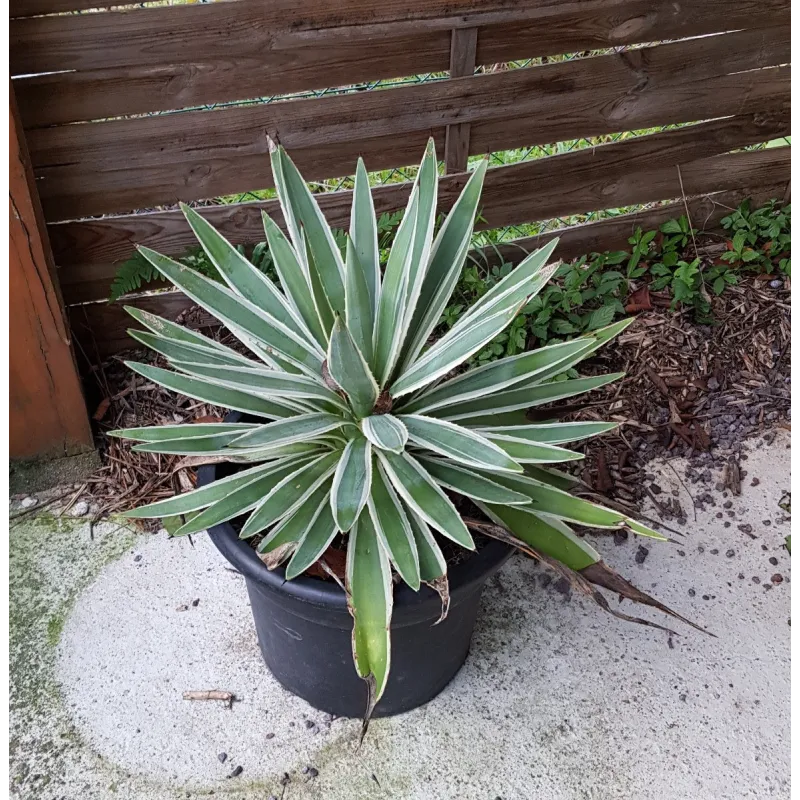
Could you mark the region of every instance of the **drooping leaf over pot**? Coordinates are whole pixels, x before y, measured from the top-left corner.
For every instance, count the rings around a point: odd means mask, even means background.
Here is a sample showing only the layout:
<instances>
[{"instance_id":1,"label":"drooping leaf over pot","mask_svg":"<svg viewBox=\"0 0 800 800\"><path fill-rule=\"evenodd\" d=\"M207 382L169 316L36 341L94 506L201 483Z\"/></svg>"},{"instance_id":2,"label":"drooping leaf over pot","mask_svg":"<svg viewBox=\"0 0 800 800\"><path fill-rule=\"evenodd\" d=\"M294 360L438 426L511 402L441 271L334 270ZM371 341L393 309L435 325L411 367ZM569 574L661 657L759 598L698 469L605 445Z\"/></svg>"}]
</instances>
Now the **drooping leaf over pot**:
<instances>
[{"instance_id":1,"label":"drooping leaf over pot","mask_svg":"<svg viewBox=\"0 0 800 800\"><path fill-rule=\"evenodd\" d=\"M272 168L288 236L266 215L264 227L280 284L276 285L191 208L183 210L205 253L224 279L223 285L147 248L139 251L162 275L226 326L250 355L244 355L204 335L131 308L131 314L150 331L132 334L166 358L172 370L134 363L131 368L155 382L184 395L245 413L253 422L239 424L172 425L113 432L136 441L135 450L216 458L240 463L243 469L204 488L134 510L128 516L141 518L191 515L175 535L188 534L243 516L242 538L257 537L257 552L271 570L284 564L289 580L313 566L339 535L347 548L346 592L354 622L353 651L356 670L370 685L367 719L384 690L390 671L393 573L417 591L423 583L436 588L447 605L447 565L440 545L444 538L474 550L470 528L494 535L588 583L600 583L643 603L651 600L607 569L597 551L569 525L627 530L657 539L665 537L623 514L572 495L570 478L551 467L582 457L563 445L603 433L613 425L595 422L531 424L523 410L600 387L619 375L556 380L624 329L625 322L465 372L464 363L502 332L553 275L555 241L532 253L479 300L442 338L431 340L467 257L487 161L481 161L435 234L438 171L433 141L429 142L386 264L380 264L375 212L363 162L357 167L350 228L343 256L311 192L283 148L271 147ZM462 519L451 498L456 493L472 500L491 522Z\"/></svg>"}]
</instances>

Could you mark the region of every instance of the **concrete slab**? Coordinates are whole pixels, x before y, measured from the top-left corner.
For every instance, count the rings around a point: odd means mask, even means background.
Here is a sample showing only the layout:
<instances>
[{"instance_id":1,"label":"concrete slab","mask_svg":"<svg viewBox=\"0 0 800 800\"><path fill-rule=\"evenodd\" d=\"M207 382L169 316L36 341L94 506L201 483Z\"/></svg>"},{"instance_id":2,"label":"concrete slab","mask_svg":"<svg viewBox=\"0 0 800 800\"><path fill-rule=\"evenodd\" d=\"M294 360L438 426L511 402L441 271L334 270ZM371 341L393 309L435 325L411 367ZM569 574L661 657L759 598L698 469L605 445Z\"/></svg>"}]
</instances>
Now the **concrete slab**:
<instances>
[{"instance_id":1,"label":"concrete slab","mask_svg":"<svg viewBox=\"0 0 800 800\"><path fill-rule=\"evenodd\" d=\"M362 750L355 752L356 721L330 720L278 686L260 660L242 579L227 568L205 536L171 542L107 524L90 540L86 525L39 518L12 530L13 797L43 800L66 798L152 800L213 796L229 798L454 800L458 798L583 800L628 799L718 800L789 796L789 556L782 544L790 526L778 502L789 487L789 436L781 432L769 447L750 443L742 497L716 497L716 505L689 515L684 545L598 540L607 560L642 587L718 634L716 640L686 629L670 643L665 634L618 622L582 600L564 596L542 580L545 570L517 557L488 586L469 661L446 691L428 706L401 717L374 721ZM664 491L677 491L688 510L693 502L672 468L683 476L684 464L650 465ZM229 710L219 703L183 701L185 689L229 690L242 699ZM645 560L636 556L640 543L650 550ZM750 524L756 539L738 528Z\"/></svg>"}]
</instances>

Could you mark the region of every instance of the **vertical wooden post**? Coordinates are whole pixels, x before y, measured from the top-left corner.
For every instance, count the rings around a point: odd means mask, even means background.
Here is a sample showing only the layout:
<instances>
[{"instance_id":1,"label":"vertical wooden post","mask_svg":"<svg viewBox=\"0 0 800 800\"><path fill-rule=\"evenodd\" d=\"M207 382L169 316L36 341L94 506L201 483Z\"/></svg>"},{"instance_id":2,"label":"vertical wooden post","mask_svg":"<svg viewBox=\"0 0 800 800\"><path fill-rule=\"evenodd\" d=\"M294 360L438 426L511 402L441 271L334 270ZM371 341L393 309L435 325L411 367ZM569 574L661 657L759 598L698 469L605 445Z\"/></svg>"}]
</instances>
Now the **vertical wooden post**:
<instances>
[{"instance_id":1,"label":"vertical wooden post","mask_svg":"<svg viewBox=\"0 0 800 800\"><path fill-rule=\"evenodd\" d=\"M52 458L75 455L93 449L92 436L86 408L72 350L48 240L12 86L10 90L10 272L9 293L10 337L10 400L9 405L10 455L11 459Z\"/></svg>"},{"instance_id":2,"label":"vertical wooden post","mask_svg":"<svg viewBox=\"0 0 800 800\"><path fill-rule=\"evenodd\" d=\"M452 31L451 36L450 67L450 78L473 76L476 65L477 28L457 28ZM447 173L466 172L469 152L470 128L470 123L460 123L453 125L448 125L446 131L445 156L445 168Z\"/></svg>"}]
</instances>

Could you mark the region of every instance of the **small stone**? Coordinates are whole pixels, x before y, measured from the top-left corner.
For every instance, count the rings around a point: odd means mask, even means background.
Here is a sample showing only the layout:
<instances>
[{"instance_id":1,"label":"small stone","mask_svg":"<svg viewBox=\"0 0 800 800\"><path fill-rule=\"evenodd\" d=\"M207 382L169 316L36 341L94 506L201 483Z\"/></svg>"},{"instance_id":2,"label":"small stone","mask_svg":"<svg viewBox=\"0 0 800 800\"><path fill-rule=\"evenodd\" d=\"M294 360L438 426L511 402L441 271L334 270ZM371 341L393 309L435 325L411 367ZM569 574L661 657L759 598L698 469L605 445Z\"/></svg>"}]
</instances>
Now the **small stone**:
<instances>
[{"instance_id":1,"label":"small stone","mask_svg":"<svg viewBox=\"0 0 800 800\"><path fill-rule=\"evenodd\" d=\"M771 526L771 520L767 519L763 519L765 520L762 520L762 524L767 527Z\"/></svg>"},{"instance_id":2,"label":"small stone","mask_svg":"<svg viewBox=\"0 0 800 800\"><path fill-rule=\"evenodd\" d=\"M316 778L319 774L318 770L314 767L310 767L303 771L308 775L308 776L311 780L312 779Z\"/></svg>"},{"instance_id":3,"label":"small stone","mask_svg":"<svg viewBox=\"0 0 800 800\"><path fill-rule=\"evenodd\" d=\"M737 579L743 580L745 577L744 573L742 573L740 572L737 577L739 578Z\"/></svg>"},{"instance_id":4,"label":"small stone","mask_svg":"<svg viewBox=\"0 0 800 800\"><path fill-rule=\"evenodd\" d=\"M760 481L757 477L753 477L751 481L750 485L754 487L759 485Z\"/></svg>"},{"instance_id":5,"label":"small stone","mask_svg":"<svg viewBox=\"0 0 800 800\"><path fill-rule=\"evenodd\" d=\"M89 503L85 501L77 501L73 506L70 511L70 515L73 517L82 517L86 515L89 511Z\"/></svg>"},{"instance_id":6,"label":"small stone","mask_svg":"<svg viewBox=\"0 0 800 800\"><path fill-rule=\"evenodd\" d=\"M706 594L704 594L703 596L702 594L702 599L707 601L708 600L710 599L710 596Z\"/></svg>"},{"instance_id":7,"label":"small stone","mask_svg":"<svg viewBox=\"0 0 800 800\"><path fill-rule=\"evenodd\" d=\"M650 490L653 494L658 495L662 493L662 488L659 486L655 484L651 484L649 488L650 488Z\"/></svg>"},{"instance_id":8,"label":"small stone","mask_svg":"<svg viewBox=\"0 0 800 800\"><path fill-rule=\"evenodd\" d=\"M711 375L707 382L707 386L709 390L714 391L718 390L720 386L719 382L717 378Z\"/></svg>"},{"instance_id":9,"label":"small stone","mask_svg":"<svg viewBox=\"0 0 800 800\"><path fill-rule=\"evenodd\" d=\"M770 288L777 289L781 288L783 286L783 282L782 281L778 279L774 279L769 282L769 284Z\"/></svg>"},{"instance_id":10,"label":"small stone","mask_svg":"<svg viewBox=\"0 0 800 800\"><path fill-rule=\"evenodd\" d=\"M644 563L649 554L649 549L645 547L640 545L637 550L635 557L635 562L640 565Z\"/></svg>"},{"instance_id":11,"label":"small stone","mask_svg":"<svg viewBox=\"0 0 800 800\"><path fill-rule=\"evenodd\" d=\"M713 555L715 555L719 554L719 551L716 547L709 552Z\"/></svg>"},{"instance_id":12,"label":"small stone","mask_svg":"<svg viewBox=\"0 0 800 800\"><path fill-rule=\"evenodd\" d=\"M197 598L193 600L192 600L191 604L193 607L197 607L199 604L201 599Z\"/></svg>"},{"instance_id":13,"label":"small stone","mask_svg":"<svg viewBox=\"0 0 800 800\"><path fill-rule=\"evenodd\" d=\"M772 575L770 579L773 584L778 584L782 583L784 579L782 575L778 573Z\"/></svg>"},{"instance_id":14,"label":"small stone","mask_svg":"<svg viewBox=\"0 0 800 800\"><path fill-rule=\"evenodd\" d=\"M757 576L753 576L751 579L754 584L759 584L761 583L761 579Z\"/></svg>"},{"instance_id":15,"label":"small stone","mask_svg":"<svg viewBox=\"0 0 800 800\"><path fill-rule=\"evenodd\" d=\"M242 774L243 770L243 768L241 765L237 765L231 772L229 777L237 777Z\"/></svg>"},{"instance_id":16,"label":"small stone","mask_svg":"<svg viewBox=\"0 0 800 800\"><path fill-rule=\"evenodd\" d=\"M268 740L270 740L274 738L275 737L275 733L273 732L269 732L271 733L267 733L265 738Z\"/></svg>"},{"instance_id":17,"label":"small stone","mask_svg":"<svg viewBox=\"0 0 800 800\"><path fill-rule=\"evenodd\" d=\"M141 555L143 554L138 554L134 556L134 562L138 562L142 561L143 556Z\"/></svg>"},{"instance_id":18,"label":"small stone","mask_svg":"<svg viewBox=\"0 0 800 800\"><path fill-rule=\"evenodd\" d=\"M730 549L726 551L725 555L729 558L733 558L735 555L735 551L736 550Z\"/></svg>"},{"instance_id":19,"label":"small stone","mask_svg":"<svg viewBox=\"0 0 800 800\"><path fill-rule=\"evenodd\" d=\"M306 719L304 722L305 727L310 730L311 729L315 727L315 724L313 720Z\"/></svg>"},{"instance_id":20,"label":"small stone","mask_svg":"<svg viewBox=\"0 0 800 800\"><path fill-rule=\"evenodd\" d=\"M718 519L722 519L723 517L723 513L721 512L717 512L714 516Z\"/></svg>"},{"instance_id":21,"label":"small stone","mask_svg":"<svg viewBox=\"0 0 800 800\"><path fill-rule=\"evenodd\" d=\"M763 544L761 546L761 550L766 552L769 549L767 545Z\"/></svg>"},{"instance_id":22,"label":"small stone","mask_svg":"<svg viewBox=\"0 0 800 800\"><path fill-rule=\"evenodd\" d=\"M38 498L29 496L22 499L21 504L22 508L32 508L38 504Z\"/></svg>"},{"instance_id":23,"label":"small stone","mask_svg":"<svg viewBox=\"0 0 800 800\"><path fill-rule=\"evenodd\" d=\"M619 546L623 544L627 541L628 537L627 531L621 530L616 530L614 534L614 541L615 545Z\"/></svg>"},{"instance_id":24,"label":"small stone","mask_svg":"<svg viewBox=\"0 0 800 800\"><path fill-rule=\"evenodd\" d=\"M774 556L769 558L769 563L774 566L778 566L778 559Z\"/></svg>"},{"instance_id":25,"label":"small stone","mask_svg":"<svg viewBox=\"0 0 800 800\"><path fill-rule=\"evenodd\" d=\"M682 557L684 557L686 556L686 552L683 550L677 550L677 554Z\"/></svg>"},{"instance_id":26,"label":"small stone","mask_svg":"<svg viewBox=\"0 0 800 800\"><path fill-rule=\"evenodd\" d=\"M726 528L730 528L731 526L731 525L730 521L726 521L723 523L723 527Z\"/></svg>"},{"instance_id":27,"label":"small stone","mask_svg":"<svg viewBox=\"0 0 800 800\"><path fill-rule=\"evenodd\" d=\"M688 591L688 593L690 597L694 597L696 594L696 593L695 589L691 588Z\"/></svg>"},{"instance_id":28,"label":"small stone","mask_svg":"<svg viewBox=\"0 0 800 800\"><path fill-rule=\"evenodd\" d=\"M738 530L744 533L748 534L752 533L753 527L752 529L752 525L748 524L741 524L737 526Z\"/></svg>"},{"instance_id":29,"label":"small stone","mask_svg":"<svg viewBox=\"0 0 800 800\"><path fill-rule=\"evenodd\" d=\"M723 503L723 508L728 509L732 508L733 504L732 500L727 500L727 501Z\"/></svg>"},{"instance_id":30,"label":"small stone","mask_svg":"<svg viewBox=\"0 0 800 800\"><path fill-rule=\"evenodd\" d=\"M702 553L701 554L705 552L705 550L704 546L700 545L697 548L698 553Z\"/></svg>"},{"instance_id":31,"label":"small stone","mask_svg":"<svg viewBox=\"0 0 800 800\"><path fill-rule=\"evenodd\" d=\"M177 606L175 610L178 612L183 612L188 611L188 606L184 604L182 604Z\"/></svg>"},{"instance_id":32,"label":"small stone","mask_svg":"<svg viewBox=\"0 0 800 800\"><path fill-rule=\"evenodd\" d=\"M220 763L224 763L227 759L228 757L227 753L223 752L220 752L217 757L220 762Z\"/></svg>"}]
</instances>

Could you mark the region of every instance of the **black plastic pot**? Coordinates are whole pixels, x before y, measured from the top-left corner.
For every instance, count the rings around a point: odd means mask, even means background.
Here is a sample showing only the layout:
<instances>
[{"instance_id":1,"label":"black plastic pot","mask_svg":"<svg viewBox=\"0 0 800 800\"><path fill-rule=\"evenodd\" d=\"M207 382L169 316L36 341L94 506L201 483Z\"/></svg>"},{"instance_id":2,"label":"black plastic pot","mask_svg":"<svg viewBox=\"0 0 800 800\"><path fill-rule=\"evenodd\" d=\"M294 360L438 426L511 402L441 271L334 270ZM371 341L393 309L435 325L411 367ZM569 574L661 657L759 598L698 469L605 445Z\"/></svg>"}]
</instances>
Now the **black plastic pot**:
<instances>
[{"instance_id":1,"label":"black plastic pot","mask_svg":"<svg viewBox=\"0 0 800 800\"><path fill-rule=\"evenodd\" d=\"M240 540L231 523L223 523L208 530L213 542L229 562L244 576L262 654L267 666L282 685L317 708L335 715L360 718L365 711L367 696L366 684L356 675L351 646L352 621L342 589L333 582L304 575L287 582L283 567L270 572L247 541ZM451 602L448 618L434 626L441 613L440 596L424 585L417 593L404 584L395 587L392 623L391 673L386 690L375 711L375 716L388 716L411 710L433 699L452 679L466 659L484 584L512 554L510 548L494 540L449 571ZM198 486L206 485L225 474L220 466L203 466L198 473Z\"/></svg>"}]
</instances>

